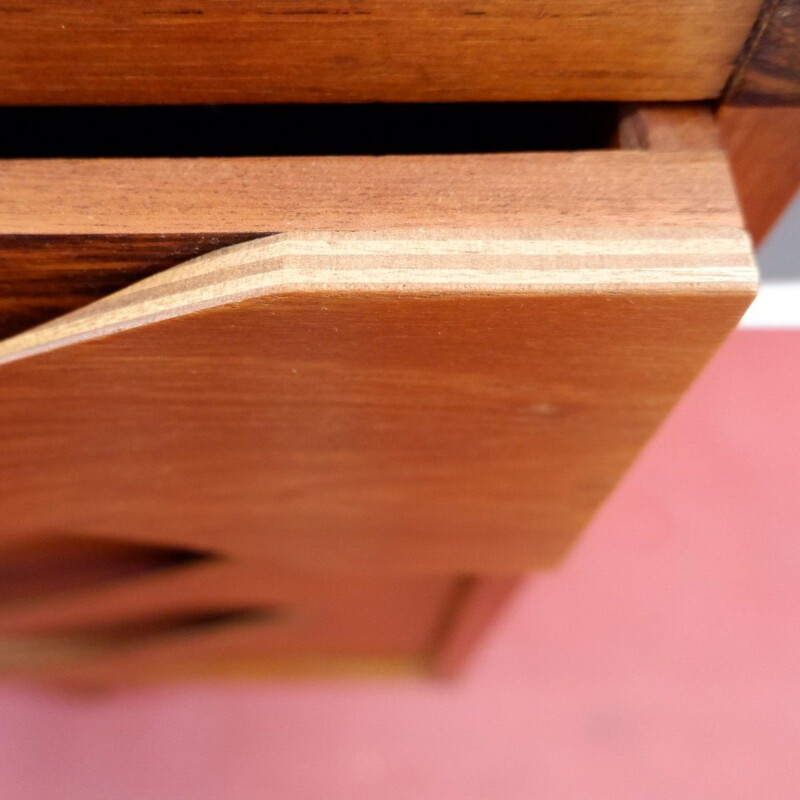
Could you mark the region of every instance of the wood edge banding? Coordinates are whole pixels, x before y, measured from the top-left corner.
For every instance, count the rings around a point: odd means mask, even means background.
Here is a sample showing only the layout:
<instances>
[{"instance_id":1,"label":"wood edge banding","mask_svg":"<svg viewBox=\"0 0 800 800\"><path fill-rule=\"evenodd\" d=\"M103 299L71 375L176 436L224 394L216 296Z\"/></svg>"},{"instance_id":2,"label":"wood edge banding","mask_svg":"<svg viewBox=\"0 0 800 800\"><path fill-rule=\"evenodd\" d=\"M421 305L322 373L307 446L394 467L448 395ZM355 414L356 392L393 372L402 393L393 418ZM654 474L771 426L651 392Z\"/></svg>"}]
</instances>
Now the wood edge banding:
<instances>
[{"instance_id":1,"label":"wood edge banding","mask_svg":"<svg viewBox=\"0 0 800 800\"><path fill-rule=\"evenodd\" d=\"M0 364L195 312L261 296L321 292L484 294L488 293L533 294L615 292L754 292L758 278L747 234L732 229L685 231L651 229L633 231L559 231L557 236L547 232L415 231L330 232L278 234L222 248L171 268L80 309L0 342Z\"/></svg>"}]
</instances>

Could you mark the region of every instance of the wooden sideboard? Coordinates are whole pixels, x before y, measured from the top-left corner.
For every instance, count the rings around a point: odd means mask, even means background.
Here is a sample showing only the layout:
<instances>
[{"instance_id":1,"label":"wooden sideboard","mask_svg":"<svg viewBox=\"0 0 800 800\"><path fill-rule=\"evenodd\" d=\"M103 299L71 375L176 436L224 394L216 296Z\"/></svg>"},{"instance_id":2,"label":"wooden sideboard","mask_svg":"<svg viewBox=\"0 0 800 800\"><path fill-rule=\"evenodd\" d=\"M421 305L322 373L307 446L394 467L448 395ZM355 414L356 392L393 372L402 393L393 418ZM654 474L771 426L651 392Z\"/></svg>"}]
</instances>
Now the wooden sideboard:
<instances>
[{"instance_id":1,"label":"wooden sideboard","mask_svg":"<svg viewBox=\"0 0 800 800\"><path fill-rule=\"evenodd\" d=\"M688 4L586 0L542 4L323 0L314 4L200 2L179 7L93 1L6 5L0 112L15 144L0 163L0 524L0 674L72 686L103 686L211 676L457 672L523 576L557 565L648 440L738 320L756 291L757 272L723 145L734 140L734 172L743 188L756 134L736 134L749 113L793 114L795 61L774 26L793 15L796 4L706 1ZM546 148L526 147L524 131L505 152L502 129L486 152L416 142L406 153L361 133L364 152L326 156L326 126L313 129L316 155L235 150L242 117L230 116L223 149L188 124L183 130L193 156L136 157L104 132L108 119L126 120L124 106L148 105L147 155L160 155L158 119L181 120L181 104L218 104L222 127L234 104L371 103L604 102L548 110ZM85 126L87 141L103 142L103 157L75 153L48 120L80 118L88 106L102 106ZM340 132L369 118L369 105L336 110ZM408 122L433 124L427 110L408 106ZM741 193L749 220L759 206L758 191ZM291 118L291 106L270 106L274 126ZM25 125L37 125L35 152L26 153ZM620 122L606 137L600 122L612 113Z\"/></svg>"}]
</instances>

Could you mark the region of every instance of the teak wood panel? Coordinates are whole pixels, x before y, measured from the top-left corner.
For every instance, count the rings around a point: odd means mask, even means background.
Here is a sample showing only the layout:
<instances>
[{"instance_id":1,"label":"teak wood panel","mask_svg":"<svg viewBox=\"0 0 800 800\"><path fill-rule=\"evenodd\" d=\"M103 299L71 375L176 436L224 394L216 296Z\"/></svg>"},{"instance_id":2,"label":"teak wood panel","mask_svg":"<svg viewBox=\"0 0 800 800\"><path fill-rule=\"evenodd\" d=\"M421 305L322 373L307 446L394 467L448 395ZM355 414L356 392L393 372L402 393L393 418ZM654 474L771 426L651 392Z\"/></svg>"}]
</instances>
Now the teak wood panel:
<instances>
[{"instance_id":1,"label":"teak wood panel","mask_svg":"<svg viewBox=\"0 0 800 800\"><path fill-rule=\"evenodd\" d=\"M721 108L718 116L720 135L728 155L748 230L757 244L766 236L800 187L800 107L751 107L726 105Z\"/></svg>"},{"instance_id":2,"label":"teak wood panel","mask_svg":"<svg viewBox=\"0 0 800 800\"><path fill-rule=\"evenodd\" d=\"M236 3L208 0L161 7L142 0L57 0L48 3L8 0L0 9L3 26L3 69L0 73L0 104L113 104L519 100L691 100L718 96L757 16L761 0L572 0L463 2L459 0L323 0L303 4L292 0L250 0Z\"/></svg>"},{"instance_id":3,"label":"teak wood panel","mask_svg":"<svg viewBox=\"0 0 800 800\"><path fill-rule=\"evenodd\" d=\"M0 236L0 337L7 337L110 294L130 284L201 254L253 238L249 233L166 235L162 233L132 235L128 234L8 235L5 230ZM0 201L5 209L12 200L14 189L4 195L2 183L5 178L4 166L0 164ZM82 222L76 219L76 226L79 230Z\"/></svg>"},{"instance_id":4,"label":"teak wood panel","mask_svg":"<svg viewBox=\"0 0 800 800\"><path fill-rule=\"evenodd\" d=\"M749 300L754 272L725 169L719 153L627 153L426 158L9 163L0 208L6 286L24 313L58 276L67 304L80 304L82 294L63 290L109 280L121 284L192 247L202 252L210 240L239 241L267 231L287 232L210 253L3 345L2 389L0 465L11 491L0 501L4 546L68 536L185 548L222 559L0 607L0 666L48 679L89 685L218 674L290 670L421 669L450 674L514 580L452 576L517 572L555 559ZM149 616L181 612L233 611L223 625L146 633ZM235 615L274 604L295 609L283 617ZM262 516L275 496L288 516L275 525ZM21 358L29 344L49 352Z\"/></svg>"},{"instance_id":5,"label":"teak wood panel","mask_svg":"<svg viewBox=\"0 0 800 800\"><path fill-rule=\"evenodd\" d=\"M46 321L196 255L227 245L276 232L394 228L560 229L574 227L627 230L633 224L641 226L736 228L741 221L721 153L680 154L585 152L470 156L290 158L5 161L0 166L0 333L5 337Z\"/></svg>"}]
</instances>

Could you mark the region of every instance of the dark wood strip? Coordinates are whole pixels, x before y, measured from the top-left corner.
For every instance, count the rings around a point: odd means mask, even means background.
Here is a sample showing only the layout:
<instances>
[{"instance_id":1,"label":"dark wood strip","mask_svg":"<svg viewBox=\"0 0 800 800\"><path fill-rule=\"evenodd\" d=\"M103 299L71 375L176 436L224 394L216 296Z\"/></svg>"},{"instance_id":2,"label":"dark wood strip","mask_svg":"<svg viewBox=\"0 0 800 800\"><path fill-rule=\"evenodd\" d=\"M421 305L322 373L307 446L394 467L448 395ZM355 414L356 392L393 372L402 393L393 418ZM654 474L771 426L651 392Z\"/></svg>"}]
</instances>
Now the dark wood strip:
<instances>
[{"instance_id":1,"label":"dark wood strip","mask_svg":"<svg viewBox=\"0 0 800 800\"><path fill-rule=\"evenodd\" d=\"M537 0L315 0L306 3L299 0L201 0L155 8L151 0L47 0L2 0L0 16L3 34L0 104L9 105L49 105L319 102L411 102L555 100L689 100L717 97L758 12L759 0L635 0Z\"/></svg>"},{"instance_id":2,"label":"dark wood strip","mask_svg":"<svg viewBox=\"0 0 800 800\"><path fill-rule=\"evenodd\" d=\"M761 13L739 58L738 63L725 93L725 102L740 105L800 104L800 0L765 0Z\"/></svg>"},{"instance_id":3,"label":"dark wood strip","mask_svg":"<svg viewBox=\"0 0 800 800\"><path fill-rule=\"evenodd\" d=\"M105 296L153 274L210 251L260 236L265 233L238 233L210 234L131 235L127 234L57 235L14 235L0 236L0 337L3 338L44 322Z\"/></svg>"}]
</instances>

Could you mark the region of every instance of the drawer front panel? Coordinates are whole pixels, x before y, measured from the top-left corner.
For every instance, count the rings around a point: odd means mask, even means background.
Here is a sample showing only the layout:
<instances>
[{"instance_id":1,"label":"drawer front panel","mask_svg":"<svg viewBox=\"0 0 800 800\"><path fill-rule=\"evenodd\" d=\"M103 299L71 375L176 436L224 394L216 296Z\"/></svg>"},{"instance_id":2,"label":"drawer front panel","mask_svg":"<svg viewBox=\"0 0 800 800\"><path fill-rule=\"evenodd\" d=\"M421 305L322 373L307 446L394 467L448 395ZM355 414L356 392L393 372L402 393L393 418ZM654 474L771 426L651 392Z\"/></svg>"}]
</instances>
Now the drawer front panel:
<instances>
[{"instance_id":1,"label":"drawer front panel","mask_svg":"<svg viewBox=\"0 0 800 800\"><path fill-rule=\"evenodd\" d=\"M511 592L511 576L556 563L749 303L755 288L755 269L723 157L715 151L674 150L430 157L9 161L0 184L0 280L4 287L0 368L0 557L0 670L87 685L215 674L314 671L454 669L478 629Z\"/></svg>"},{"instance_id":2,"label":"drawer front panel","mask_svg":"<svg viewBox=\"0 0 800 800\"><path fill-rule=\"evenodd\" d=\"M534 5L524 0L495 0L479 3L456 0L318 0L302 8L293 0L194 1L189 8L155 8L143 0L89 0L81 4L62 0L37 4L8 0L2 11L5 26L4 69L0 77L0 102L7 104L95 104L431 101L564 100L693 100L718 96L757 16L760 0L697 0L691 3L665 3L658 0L544 0Z\"/></svg>"}]
</instances>

